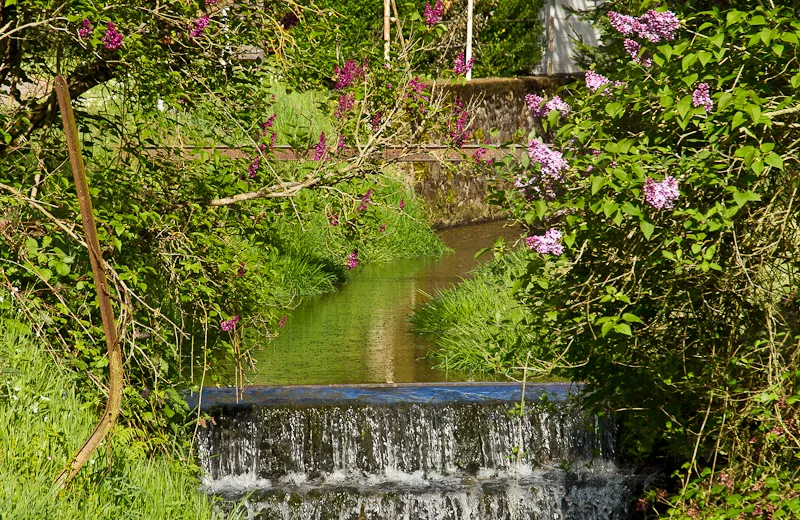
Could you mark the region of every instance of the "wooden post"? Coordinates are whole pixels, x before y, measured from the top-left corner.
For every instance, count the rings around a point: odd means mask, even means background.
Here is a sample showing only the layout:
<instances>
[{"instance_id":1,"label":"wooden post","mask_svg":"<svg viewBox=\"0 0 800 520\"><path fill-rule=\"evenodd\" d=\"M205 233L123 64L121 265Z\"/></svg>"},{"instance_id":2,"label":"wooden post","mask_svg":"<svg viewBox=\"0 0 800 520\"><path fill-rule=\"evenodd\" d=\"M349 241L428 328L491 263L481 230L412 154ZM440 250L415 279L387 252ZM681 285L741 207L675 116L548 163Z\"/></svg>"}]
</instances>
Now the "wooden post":
<instances>
[{"instance_id":1,"label":"wooden post","mask_svg":"<svg viewBox=\"0 0 800 520\"><path fill-rule=\"evenodd\" d=\"M473 25L474 0L468 0L468 9L466 45L465 63L469 63L472 58ZM466 79L467 81L471 80L472 72L471 67L466 74Z\"/></svg>"},{"instance_id":2,"label":"wooden post","mask_svg":"<svg viewBox=\"0 0 800 520\"><path fill-rule=\"evenodd\" d=\"M391 0L384 0L384 23L383 27L384 39L384 59L388 62L390 58L390 42L391 4Z\"/></svg>"},{"instance_id":3,"label":"wooden post","mask_svg":"<svg viewBox=\"0 0 800 520\"><path fill-rule=\"evenodd\" d=\"M66 468L60 473L55 482L58 487L66 485L80 470L114 426L120 411L123 388L123 369L122 354L118 340L113 310L100 246L98 240L91 199L78 137L78 132L71 103L68 85L64 77L59 75L55 80L55 86L62 117L72 170L78 198L93 277L106 341L109 360L109 392L106 408L100 420L91 434Z\"/></svg>"}]
</instances>

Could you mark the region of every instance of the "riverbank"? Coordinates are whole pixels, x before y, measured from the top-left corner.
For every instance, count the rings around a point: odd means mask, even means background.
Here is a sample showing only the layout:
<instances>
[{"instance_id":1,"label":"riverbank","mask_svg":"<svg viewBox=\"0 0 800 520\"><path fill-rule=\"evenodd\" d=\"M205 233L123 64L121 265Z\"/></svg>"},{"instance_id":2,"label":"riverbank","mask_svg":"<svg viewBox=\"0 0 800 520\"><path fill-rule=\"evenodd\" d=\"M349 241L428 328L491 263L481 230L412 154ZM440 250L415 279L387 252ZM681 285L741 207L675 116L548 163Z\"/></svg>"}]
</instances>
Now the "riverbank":
<instances>
[{"instance_id":1,"label":"riverbank","mask_svg":"<svg viewBox=\"0 0 800 520\"><path fill-rule=\"evenodd\" d=\"M77 374L57 365L41 340L25 332L25 327L14 317L17 311L11 299L10 310L0 314L0 518L17 520L104 519L190 520L222 518L213 511L213 499L199 493L199 470L189 452L150 455L149 439L139 437L129 428L118 426L110 438L110 447L104 443L68 488L59 494L53 485L53 481L94 427L101 411L83 395L87 382ZM9 304L9 296L0 292L0 298Z\"/></svg>"}]
</instances>

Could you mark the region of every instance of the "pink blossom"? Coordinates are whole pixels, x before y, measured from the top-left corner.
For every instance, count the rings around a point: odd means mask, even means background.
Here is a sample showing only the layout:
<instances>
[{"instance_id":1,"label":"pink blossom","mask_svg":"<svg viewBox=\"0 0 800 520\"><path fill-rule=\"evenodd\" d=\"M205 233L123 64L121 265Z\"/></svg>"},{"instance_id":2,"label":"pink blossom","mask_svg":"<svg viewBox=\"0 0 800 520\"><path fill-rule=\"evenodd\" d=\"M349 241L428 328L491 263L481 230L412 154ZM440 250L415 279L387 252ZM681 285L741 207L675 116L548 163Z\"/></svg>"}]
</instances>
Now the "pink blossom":
<instances>
[{"instance_id":1,"label":"pink blossom","mask_svg":"<svg viewBox=\"0 0 800 520\"><path fill-rule=\"evenodd\" d=\"M335 113L335 117L340 119L346 115L352 108L354 104L355 98L353 93L347 93L349 94L344 94L340 97Z\"/></svg>"},{"instance_id":2,"label":"pink blossom","mask_svg":"<svg viewBox=\"0 0 800 520\"><path fill-rule=\"evenodd\" d=\"M278 324L278 327L283 328L285 327L287 320L287 316L284 315L280 320Z\"/></svg>"},{"instance_id":3,"label":"pink blossom","mask_svg":"<svg viewBox=\"0 0 800 520\"><path fill-rule=\"evenodd\" d=\"M546 117L553 110L557 110L561 116L567 116L571 109L570 105L563 101L558 95L549 100L547 98L532 94L528 94L525 98L527 106L531 110L534 117L542 118Z\"/></svg>"},{"instance_id":4,"label":"pink blossom","mask_svg":"<svg viewBox=\"0 0 800 520\"><path fill-rule=\"evenodd\" d=\"M379 233L383 233L386 229L387 225L384 223L382 223L379 228Z\"/></svg>"},{"instance_id":5,"label":"pink blossom","mask_svg":"<svg viewBox=\"0 0 800 520\"><path fill-rule=\"evenodd\" d=\"M680 23L676 15L670 11L659 12L654 10L650 10L642 16L635 18L629 15L623 15L612 11L608 13L610 25L617 31L626 36L635 33L638 37L643 38L655 43L665 40L670 41L674 39L674 33L680 28Z\"/></svg>"},{"instance_id":6,"label":"pink blossom","mask_svg":"<svg viewBox=\"0 0 800 520\"><path fill-rule=\"evenodd\" d=\"M629 15L623 15L614 11L610 11L608 14L610 25L616 30L624 35L630 35L633 31L634 18Z\"/></svg>"},{"instance_id":7,"label":"pink blossom","mask_svg":"<svg viewBox=\"0 0 800 520\"><path fill-rule=\"evenodd\" d=\"M430 26L439 23L441 20L443 12L443 5L442 0L437 0L434 7L431 8L430 2L426 2L426 5L424 13L423 18L426 24Z\"/></svg>"},{"instance_id":8,"label":"pink blossom","mask_svg":"<svg viewBox=\"0 0 800 520\"><path fill-rule=\"evenodd\" d=\"M240 319L238 315L235 315L231 320L225 320L220 323L220 327L222 331L228 332L233 330L236 326Z\"/></svg>"},{"instance_id":9,"label":"pink blossom","mask_svg":"<svg viewBox=\"0 0 800 520\"><path fill-rule=\"evenodd\" d=\"M322 131L319 140L315 147L315 153L313 159L315 161L324 161L327 157L327 143L325 133Z\"/></svg>"},{"instance_id":10,"label":"pink blossom","mask_svg":"<svg viewBox=\"0 0 800 520\"><path fill-rule=\"evenodd\" d=\"M648 177L645 182L644 190L645 200L648 205L655 209L669 209L673 207L680 194L677 181L674 177L667 175L662 182L655 182L652 178Z\"/></svg>"},{"instance_id":11,"label":"pink blossom","mask_svg":"<svg viewBox=\"0 0 800 520\"><path fill-rule=\"evenodd\" d=\"M246 272L245 265L244 263L240 263L239 267L237 271L237 277L243 277Z\"/></svg>"},{"instance_id":12,"label":"pink blossom","mask_svg":"<svg viewBox=\"0 0 800 520\"><path fill-rule=\"evenodd\" d=\"M489 151L485 148L481 147L476 150L472 155L472 157L476 162L480 163L482 162L484 157L488 152Z\"/></svg>"},{"instance_id":13,"label":"pink blossom","mask_svg":"<svg viewBox=\"0 0 800 520\"><path fill-rule=\"evenodd\" d=\"M346 88L363 77L366 71L366 65L359 66L353 59L347 60L341 68L337 65L334 66L334 71L335 89L340 90Z\"/></svg>"},{"instance_id":14,"label":"pink blossom","mask_svg":"<svg viewBox=\"0 0 800 520\"><path fill-rule=\"evenodd\" d=\"M453 68L453 72L458 75L466 75L468 71L472 70L474 63L474 58L471 58L467 61L464 53L461 53L456 60Z\"/></svg>"},{"instance_id":15,"label":"pink blossom","mask_svg":"<svg viewBox=\"0 0 800 520\"><path fill-rule=\"evenodd\" d=\"M122 45L124 38L116 29L114 22L109 21L107 24L107 28L102 40L101 40L107 50L115 50L119 49Z\"/></svg>"},{"instance_id":16,"label":"pink blossom","mask_svg":"<svg viewBox=\"0 0 800 520\"><path fill-rule=\"evenodd\" d=\"M194 26L189 35L192 39L193 38L200 36L205 28L209 25L209 15L204 15L194 21Z\"/></svg>"},{"instance_id":17,"label":"pink blossom","mask_svg":"<svg viewBox=\"0 0 800 520\"><path fill-rule=\"evenodd\" d=\"M330 227L334 227L338 226L339 222L339 217L337 213L332 213L328 219L328 222Z\"/></svg>"},{"instance_id":18,"label":"pink blossom","mask_svg":"<svg viewBox=\"0 0 800 520\"><path fill-rule=\"evenodd\" d=\"M359 263L358 254L357 250L354 250L347 258L346 267L349 271L357 267Z\"/></svg>"},{"instance_id":19,"label":"pink blossom","mask_svg":"<svg viewBox=\"0 0 800 520\"><path fill-rule=\"evenodd\" d=\"M406 206L404 199L401 199L399 203L399 209L401 210L405 210Z\"/></svg>"},{"instance_id":20,"label":"pink blossom","mask_svg":"<svg viewBox=\"0 0 800 520\"><path fill-rule=\"evenodd\" d=\"M713 109L713 102L710 97L710 87L708 83L700 83L693 92L692 97L692 104L694 107L703 106L707 113Z\"/></svg>"},{"instance_id":21,"label":"pink blossom","mask_svg":"<svg viewBox=\"0 0 800 520\"><path fill-rule=\"evenodd\" d=\"M377 111L373 116L370 122L370 127L373 132L377 132L380 128L382 123L382 115L381 111Z\"/></svg>"},{"instance_id":22,"label":"pink blossom","mask_svg":"<svg viewBox=\"0 0 800 520\"><path fill-rule=\"evenodd\" d=\"M585 80L587 88L593 93L595 93L601 87L610 83L609 79L597 73L592 70L588 70L585 74Z\"/></svg>"},{"instance_id":23,"label":"pink blossom","mask_svg":"<svg viewBox=\"0 0 800 520\"><path fill-rule=\"evenodd\" d=\"M562 235L561 231L554 228L552 228L543 235L536 235L527 237L525 240L527 246L541 254L552 254L559 257L563 252L563 246L560 242Z\"/></svg>"},{"instance_id":24,"label":"pink blossom","mask_svg":"<svg viewBox=\"0 0 800 520\"><path fill-rule=\"evenodd\" d=\"M84 40L89 39L93 30L93 27L91 23L88 19L83 19L81 28L78 31L79 37Z\"/></svg>"},{"instance_id":25,"label":"pink blossom","mask_svg":"<svg viewBox=\"0 0 800 520\"><path fill-rule=\"evenodd\" d=\"M562 171L568 168L568 164L559 151L552 150L545 144L533 138L528 145L528 154L531 160L540 164L542 174L548 177L558 180L563 180Z\"/></svg>"}]
</instances>

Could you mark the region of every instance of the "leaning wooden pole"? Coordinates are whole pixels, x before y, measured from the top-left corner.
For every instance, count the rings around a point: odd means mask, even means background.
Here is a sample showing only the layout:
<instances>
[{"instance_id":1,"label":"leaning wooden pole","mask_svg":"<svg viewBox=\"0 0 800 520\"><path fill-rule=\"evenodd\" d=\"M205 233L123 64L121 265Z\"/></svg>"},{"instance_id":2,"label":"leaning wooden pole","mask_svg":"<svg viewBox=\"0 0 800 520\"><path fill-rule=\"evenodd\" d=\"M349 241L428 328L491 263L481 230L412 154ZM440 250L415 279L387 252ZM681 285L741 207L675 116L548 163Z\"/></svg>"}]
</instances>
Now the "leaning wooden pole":
<instances>
[{"instance_id":1,"label":"leaning wooden pole","mask_svg":"<svg viewBox=\"0 0 800 520\"><path fill-rule=\"evenodd\" d=\"M384 0L384 21L383 26L384 48L384 58L387 63L390 59L390 40L391 24L390 26L391 19L390 0Z\"/></svg>"},{"instance_id":2,"label":"leaning wooden pole","mask_svg":"<svg viewBox=\"0 0 800 520\"><path fill-rule=\"evenodd\" d=\"M60 74L54 81L70 158L70 162L76 187L91 267L106 339L109 362L109 387L108 400L103 415L92 433L68 465L58 476L55 481L57 487L63 487L71 481L89 459L114 426L120 411L123 389L123 372L122 353L118 340L113 310L94 218L91 199L79 142L77 128L71 102L68 84Z\"/></svg>"}]
</instances>

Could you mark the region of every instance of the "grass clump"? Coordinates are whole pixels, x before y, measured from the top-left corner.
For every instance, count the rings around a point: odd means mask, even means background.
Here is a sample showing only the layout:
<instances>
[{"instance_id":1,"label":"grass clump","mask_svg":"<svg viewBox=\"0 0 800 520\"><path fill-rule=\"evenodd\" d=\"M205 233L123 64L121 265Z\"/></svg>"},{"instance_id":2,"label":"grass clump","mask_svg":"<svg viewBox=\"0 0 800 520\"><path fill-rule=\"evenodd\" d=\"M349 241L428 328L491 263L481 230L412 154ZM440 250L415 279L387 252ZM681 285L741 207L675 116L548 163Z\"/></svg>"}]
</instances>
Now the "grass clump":
<instances>
[{"instance_id":1,"label":"grass clump","mask_svg":"<svg viewBox=\"0 0 800 520\"><path fill-rule=\"evenodd\" d=\"M411 320L415 332L427 334L433 338L435 347L429 354L440 362L438 366L451 370L511 375L516 371L512 367L522 367L528 354L535 359L549 343L541 327L532 326L533 317L529 309L520 303L512 294L514 280L527 266L529 254L526 250L516 249L508 254L476 268L470 277L454 287L436 292L432 301L415 309Z\"/></svg>"},{"instance_id":2,"label":"grass clump","mask_svg":"<svg viewBox=\"0 0 800 520\"><path fill-rule=\"evenodd\" d=\"M44 342L29 335L27 327L15 319L0 314L0 518L17 520L64 519L95 519L102 518L164 520L215 518L212 500L199 492L198 469L185 457L161 455L145 457L134 442L126 442L126 429L118 426L70 486L59 494L53 485L53 480L92 431L101 411L77 392L78 376L57 366L44 347ZM9 295L0 293L8 305Z\"/></svg>"}]
</instances>

